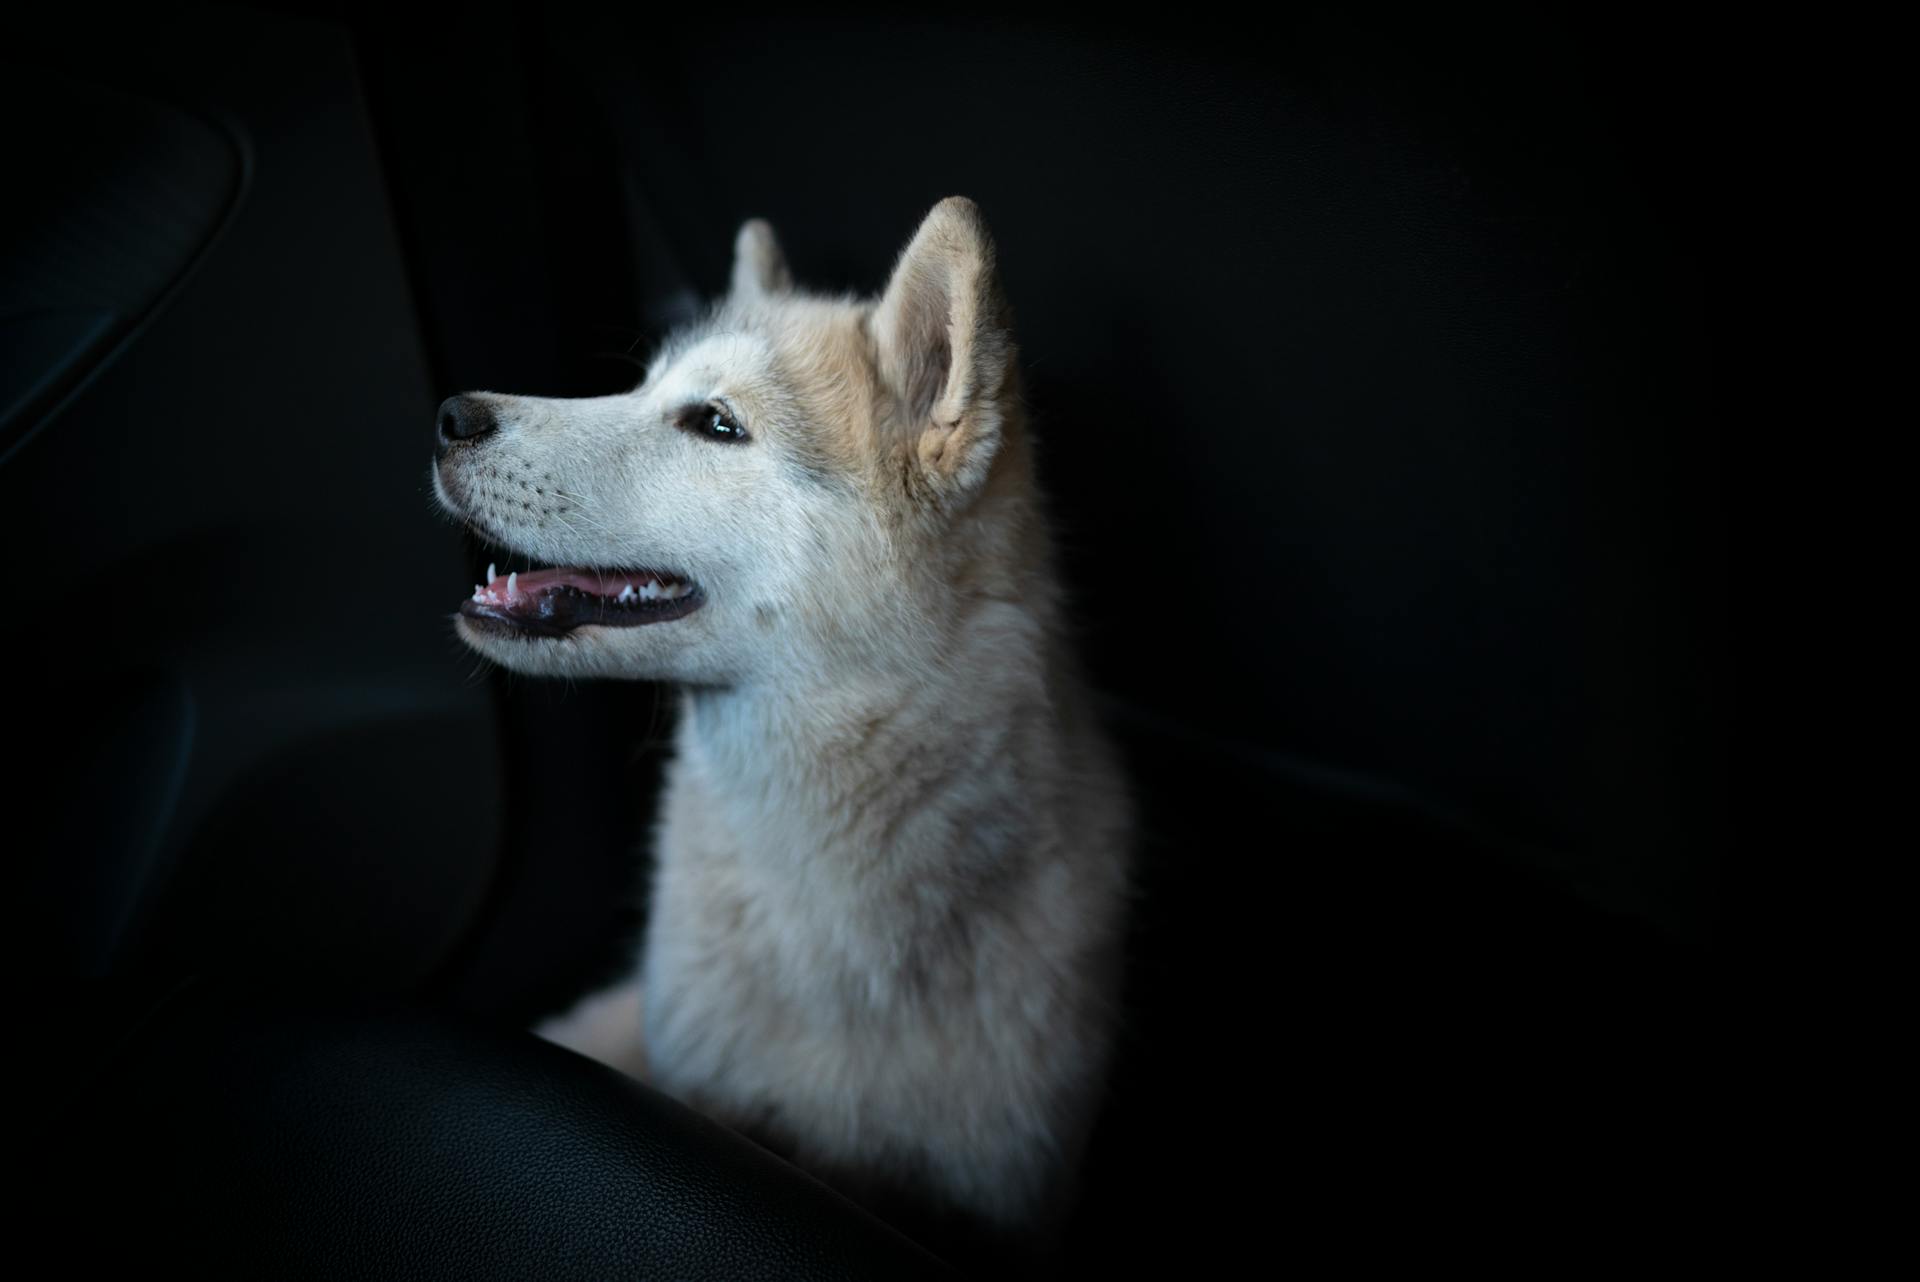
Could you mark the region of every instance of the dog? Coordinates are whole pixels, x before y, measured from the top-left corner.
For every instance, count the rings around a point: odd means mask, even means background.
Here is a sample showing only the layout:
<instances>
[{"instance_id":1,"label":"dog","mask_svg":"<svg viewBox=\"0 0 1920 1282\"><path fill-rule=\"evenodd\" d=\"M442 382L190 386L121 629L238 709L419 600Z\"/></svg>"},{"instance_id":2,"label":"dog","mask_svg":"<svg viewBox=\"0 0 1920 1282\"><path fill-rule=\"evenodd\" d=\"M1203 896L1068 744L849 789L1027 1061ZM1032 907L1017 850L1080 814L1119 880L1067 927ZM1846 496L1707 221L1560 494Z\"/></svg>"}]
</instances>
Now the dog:
<instances>
[{"instance_id":1,"label":"dog","mask_svg":"<svg viewBox=\"0 0 1920 1282\"><path fill-rule=\"evenodd\" d=\"M1073 657L993 243L976 205L956 196L926 215L877 298L827 297L798 290L771 227L755 219L738 230L729 292L705 319L668 338L631 393L570 401L473 392L442 405L432 481L440 505L493 546L550 568L488 575L455 616L458 636L479 655L519 674L670 681L680 687L675 745L657 825L654 887L643 953L632 978L541 1027L543 1036L616 1066L759 1140L871 1207L908 1206L1013 1234L1059 1219L1098 1107L1114 1039L1133 821L1127 787Z\"/></svg>"}]
</instances>

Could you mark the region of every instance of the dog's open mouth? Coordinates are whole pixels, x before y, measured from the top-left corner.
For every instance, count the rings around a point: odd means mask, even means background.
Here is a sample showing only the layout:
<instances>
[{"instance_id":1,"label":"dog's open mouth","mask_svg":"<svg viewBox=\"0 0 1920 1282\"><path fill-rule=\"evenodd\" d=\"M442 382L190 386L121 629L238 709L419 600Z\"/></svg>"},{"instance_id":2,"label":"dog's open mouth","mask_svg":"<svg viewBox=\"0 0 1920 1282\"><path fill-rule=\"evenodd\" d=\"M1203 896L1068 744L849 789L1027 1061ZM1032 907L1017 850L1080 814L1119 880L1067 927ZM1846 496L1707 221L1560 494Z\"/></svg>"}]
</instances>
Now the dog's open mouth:
<instances>
[{"instance_id":1,"label":"dog's open mouth","mask_svg":"<svg viewBox=\"0 0 1920 1282\"><path fill-rule=\"evenodd\" d=\"M560 637L581 626L634 627L681 618L699 607L704 599L695 583L672 574L652 569L604 570L557 568L499 575L490 564L486 583L476 586L473 595L461 604L460 613L475 627L519 636Z\"/></svg>"}]
</instances>

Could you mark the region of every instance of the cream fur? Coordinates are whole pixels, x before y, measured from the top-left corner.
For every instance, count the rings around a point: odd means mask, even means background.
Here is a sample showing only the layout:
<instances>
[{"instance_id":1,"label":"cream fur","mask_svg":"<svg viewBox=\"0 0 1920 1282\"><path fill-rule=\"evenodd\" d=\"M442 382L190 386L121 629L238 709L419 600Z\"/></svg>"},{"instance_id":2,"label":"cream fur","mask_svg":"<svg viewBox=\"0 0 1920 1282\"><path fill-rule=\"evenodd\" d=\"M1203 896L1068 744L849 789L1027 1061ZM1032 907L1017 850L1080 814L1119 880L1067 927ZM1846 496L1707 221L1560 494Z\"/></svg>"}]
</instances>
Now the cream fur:
<instances>
[{"instance_id":1,"label":"cream fur","mask_svg":"<svg viewBox=\"0 0 1920 1282\"><path fill-rule=\"evenodd\" d=\"M928 214L879 300L825 299L797 292L770 227L754 221L740 229L730 295L707 323L669 342L634 393L580 402L494 397L500 431L438 465L434 485L448 509L498 544L556 565L658 566L697 580L707 604L686 618L634 629L583 628L557 640L504 639L459 626L476 651L519 672L666 679L686 687L658 830L652 920L637 979L542 1029L551 1038L635 1072L714 1117L763 1137L856 1196L899 1191L1009 1227L1043 1216L1067 1186L1099 1096L1112 1029L1131 819L1122 779L1089 709L1063 634L1059 591L1026 436L1012 337L986 229L972 203L951 198ZM676 406L716 398L731 406L754 439L740 446L703 440L671 424Z\"/></svg>"}]
</instances>

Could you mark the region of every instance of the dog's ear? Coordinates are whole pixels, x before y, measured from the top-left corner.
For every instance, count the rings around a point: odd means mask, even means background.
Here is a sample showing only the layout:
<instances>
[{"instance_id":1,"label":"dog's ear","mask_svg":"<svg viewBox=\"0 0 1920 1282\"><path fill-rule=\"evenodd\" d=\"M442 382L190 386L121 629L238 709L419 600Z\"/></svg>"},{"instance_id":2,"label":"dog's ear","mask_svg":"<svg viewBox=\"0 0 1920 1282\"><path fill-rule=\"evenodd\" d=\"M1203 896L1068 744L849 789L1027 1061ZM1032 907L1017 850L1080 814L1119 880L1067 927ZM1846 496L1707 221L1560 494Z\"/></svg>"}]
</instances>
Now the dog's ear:
<instances>
[{"instance_id":1,"label":"dog's ear","mask_svg":"<svg viewBox=\"0 0 1920 1282\"><path fill-rule=\"evenodd\" d=\"M763 219L752 219L742 224L736 237L734 258L731 274L731 298L750 299L778 295L790 291L793 283L788 265L770 224Z\"/></svg>"},{"instance_id":2,"label":"dog's ear","mask_svg":"<svg viewBox=\"0 0 1920 1282\"><path fill-rule=\"evenodd\" d=\"M881 377L900 405L919 472L939 489L962 494L982 482L1000 444L1006 397L1015 394L1011 320L998 282L993 245L977 206L963 197L948 197L933 208L901 255L872 320Z\"/></svg>"}]
</instances>

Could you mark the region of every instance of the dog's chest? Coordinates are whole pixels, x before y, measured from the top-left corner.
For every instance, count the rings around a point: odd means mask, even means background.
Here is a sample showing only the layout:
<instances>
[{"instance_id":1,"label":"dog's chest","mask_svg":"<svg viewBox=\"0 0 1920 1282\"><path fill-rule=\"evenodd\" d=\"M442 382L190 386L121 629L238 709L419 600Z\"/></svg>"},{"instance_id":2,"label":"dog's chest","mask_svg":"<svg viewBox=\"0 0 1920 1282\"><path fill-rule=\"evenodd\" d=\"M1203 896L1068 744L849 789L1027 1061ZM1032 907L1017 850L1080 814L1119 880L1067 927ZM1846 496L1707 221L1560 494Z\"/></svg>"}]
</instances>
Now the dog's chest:
<instances>
[{"instance_id":1,"label":"dog's chest","mask_svg":"<svg viewBox=\"0 0 1920 1282\"><path fill-rule=\"evenodd\" d=\"M789 1129L822 1139L885 1128L892 1114L906 1131L938 1128L943 1107L971 1108L959 1095L993 1077L971 1060L993 1054L980 1005L977 921L949 932L902 926L906 903L867 895L823 872L765 867L765 852L745 852L720 808L694 779L672 783L665 800L645 968L648 1057L656 1085L725 1120L744 1123L774 1115ZM811 851L816 860L832 859L831 851Z\"/></svg>"},{"instance_id":2,"label":"dog's chest","mask_svg":"<svg viewBox=\"0 0 1920 1282\"><path fill-rule=\"evenodd\" d=\"M656 871L643 976L649 1075L660 1089L820 1170L915 1168L965 1206L1019 1208L1036 1197L1050 1165L1079 1134L1094 1072L1103 1059L1112 976L1101 945L1119 908L1124 811L1101 788L1078 793L1046 785L1045 764L1070 755L948 750L916 760L895 753L886 772L867 772L861 788L809 793L802 783L751 779L754 754L699 750L682 722L681 751L669 771L656 838Z\"/></svg>"}]
</instances>

